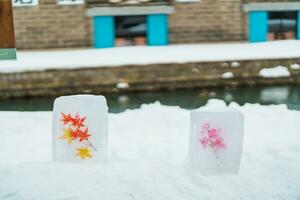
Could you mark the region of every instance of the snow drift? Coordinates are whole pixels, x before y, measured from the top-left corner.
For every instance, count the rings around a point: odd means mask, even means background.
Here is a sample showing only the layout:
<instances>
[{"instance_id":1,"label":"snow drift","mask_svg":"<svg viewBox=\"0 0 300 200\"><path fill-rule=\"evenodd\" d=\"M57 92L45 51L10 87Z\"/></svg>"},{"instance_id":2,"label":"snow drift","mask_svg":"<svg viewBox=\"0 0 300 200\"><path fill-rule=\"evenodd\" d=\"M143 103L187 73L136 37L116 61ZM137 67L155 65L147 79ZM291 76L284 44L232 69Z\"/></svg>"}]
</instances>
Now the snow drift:
<instances>
[{"instance_id":1,"label":"snow drift","mask_svg":"<svg viewBox=\"0 0 300 200\"><path fill-rule=\"evenodd\" d=\"M186 161L188 145L190 111L176 107L164 106L158 103L148 105L144 105L139 109L126 111L119 114L110 114L109 131L111 155L109 163L86 164L64 163L52 163L51 136L51 112L0 112L2 122L0 128L0 199L42 200L47 199L103 199L138 200L163 199L181 200L204 199L262 199L266 200L271 199L300 199L300 133L300 112L289 110L285 105L273 106L263 106L256 104L248 104L241 106L231 102L230 107L235 107L245 115L245 126L244 149L240 171L238 175L217 176L205 177L190 169ZM223 101L211 100L208 104L200 109L209 108L219 109L226 106Z\"/></svg>"}]
</instances>

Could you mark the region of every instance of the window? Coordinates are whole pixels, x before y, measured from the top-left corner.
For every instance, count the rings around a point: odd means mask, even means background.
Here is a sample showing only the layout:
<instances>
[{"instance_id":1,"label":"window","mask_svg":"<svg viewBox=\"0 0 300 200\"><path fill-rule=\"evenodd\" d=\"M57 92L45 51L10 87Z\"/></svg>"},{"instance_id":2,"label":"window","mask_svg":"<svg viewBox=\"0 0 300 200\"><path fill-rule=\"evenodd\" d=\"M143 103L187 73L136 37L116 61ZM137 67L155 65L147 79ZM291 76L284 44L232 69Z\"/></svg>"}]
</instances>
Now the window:
<instances>
[{"instance_id":1,"label":"window","mask_svg":"<svg viewBox=\"0 0 300 200\"><path fill-rule=\"evenodd\" d=\"M116 42L115 46L120 46L141 45L146 45L146 16L116 16L115 19L116 40Z\"/></svg>"},{"instance_id":2,"label":"window","mask_svg":"<svg viewBox=\"0 0 300 200\"><path fill-rule=\"evenodd\" d=\"M268 36L268 40L276 40L291 39L295 39L297 34L297 12L290 11L284 12L279 12L275 11L273 12L269 12L268 26L269 26Z\"/></svg>"}]
</instances>

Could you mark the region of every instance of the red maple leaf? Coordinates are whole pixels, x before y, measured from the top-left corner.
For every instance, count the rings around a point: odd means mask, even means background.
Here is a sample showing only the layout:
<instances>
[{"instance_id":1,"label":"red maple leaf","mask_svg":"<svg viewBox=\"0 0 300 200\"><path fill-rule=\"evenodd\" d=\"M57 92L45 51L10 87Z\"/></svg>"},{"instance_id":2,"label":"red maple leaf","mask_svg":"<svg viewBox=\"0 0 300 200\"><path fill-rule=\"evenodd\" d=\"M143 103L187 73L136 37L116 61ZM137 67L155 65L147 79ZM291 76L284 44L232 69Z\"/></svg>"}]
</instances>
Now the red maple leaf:
<instances>
[{"instance_id":1,"label":"red maple leaf","mask_svg":"<svg viewBox=\"0 0 300 200\"><path fill-rule=\"evenodd\" d=\"M61 114L62 116L61 120L63 123L63 125L65 125L69 123L73 125L75 127L80 128L85 126L84 122L86 119L86 117L82 117L82 119L78 113L73 118L71 114L66 114L62 112Z\"/></svg>"},{"instance_id":2,"label":"red maple leaf","mask_svg":"<svg viewBox=\"0 0 300 200\"><path fill-rule=\"evenodd\" d=\"M71 114L68 114L68 115L62 112L61 114L62 116L61 120L63 123L63 125L65 125L69 123L72 123L73 122L73 118L72 118Z\"/></svg>"},{"instance_id":3,"label":"red maple leaf","mask_svg":"<svg viewBox=\"0 0 300 200\"><path fill-rule=\"evenodd\" d=\"M72 125L79 128L86 126L84 124L84 122L86 118L86 117L81 118L79 114L77 113L75 117L75 118L72 119Z\"/></svg>"},{"instance_id":4,"label":"red maple leaf","mask_svg":"<svg viewBox=\"0 0 300 200\"><path fill-rule=\"evenodd\" d=\"M78 130L80 129L72 130L74 129L70 129L71 134L71 138L72 136L73 140L76 140L79 136Z\"/></svg>"},{"instance_id":5,"label":"red maple leaf","mask_svg":"<svg viewBox=\"0 0 300 200\"><path fill-rule=\"evenodd\" d=\"M88 132L88 128L86 128L86 129L82 131L82 130L79 129L77 130L77 134L79 138L79 142L81 142L85 140L89 140L87 139L91 136Z\"/></svg>"}]
</instances>

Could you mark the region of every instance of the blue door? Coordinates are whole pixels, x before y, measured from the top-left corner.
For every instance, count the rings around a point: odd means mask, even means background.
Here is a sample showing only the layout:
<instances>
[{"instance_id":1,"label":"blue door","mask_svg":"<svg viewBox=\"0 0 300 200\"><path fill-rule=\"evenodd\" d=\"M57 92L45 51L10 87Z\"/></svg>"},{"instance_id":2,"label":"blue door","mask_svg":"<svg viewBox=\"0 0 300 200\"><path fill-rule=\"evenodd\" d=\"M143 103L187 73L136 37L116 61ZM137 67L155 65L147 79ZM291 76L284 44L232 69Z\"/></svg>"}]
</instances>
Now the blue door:
<instances>
[{"instance_id":1,"label":"blue door","mask_svg":"<svg viewBox=\"0 0 300 200\"><path fill-rule=\"evenodd\" d=\"M252 42L260 42L267 41L268 27L268 13L265 11L251 11L253 12L249 12L249 41Z\"/></svg>"},{"instance_id":2,"label":"blue door","mask_svg":"<svg viewBox=\"0 0 300 200\"><path fill-rule=\"evenodd\" d=\"M114 17L110 16L95 16L94 19L94 47L97 48L102 48L113 47L115 42L115 32Z\"/></svg>"},{"instance_id":3,"label":"blue door","mask_svg":"<svg viewBox=\"0 0 300 200\"><path fill-rule=\"evenodd\" d=\"M148 45L167 45L168 43L168 16L165 14L154 14L152 15L148 15L147 18L147 37Z\"/></svg>"}]
</instances>

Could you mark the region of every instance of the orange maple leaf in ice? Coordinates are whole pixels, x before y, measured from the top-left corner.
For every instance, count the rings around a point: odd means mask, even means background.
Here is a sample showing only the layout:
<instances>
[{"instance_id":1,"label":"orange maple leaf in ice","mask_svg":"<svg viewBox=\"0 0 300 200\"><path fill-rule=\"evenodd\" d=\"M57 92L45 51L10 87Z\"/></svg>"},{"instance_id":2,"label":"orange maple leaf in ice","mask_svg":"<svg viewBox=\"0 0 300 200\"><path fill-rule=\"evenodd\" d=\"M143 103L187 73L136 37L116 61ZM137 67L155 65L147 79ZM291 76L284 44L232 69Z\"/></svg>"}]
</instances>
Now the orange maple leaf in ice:
<instances>
[{"instance_id":1,"label":"orange maple leaf in ice","mask_svg":"<svg viewBox=\"0 0 300 200\"><path fill-rule=\"evenodd\" d=\"M63 122L63 125L65 125L69 123L72 123L73 119L71 115L72 114L66 114L62 112L61 113L62 117L61 121Z\"/></svg>"},{"instance_id":2,"label":"orange maple leaf in ice","mask_svg":"<svg viewBox=\"0 0 300 200\"><path fill-rule=\"evenodd\" d=\"M84 127L85 125L84 126L84 122L86 118L87 117L82 117L82 119L78 113L75 115L75 118L73 118L72 123L73 126L80 128L80 127Z\"/></svg>"},{"instance_id":3,"label":"orange maple leaf in ice","mask_svg":"<svg viewBox=\"0 0 300 200\"><path fill-rule=\"evenodd\" d=\"M83 130L78 129L76 132L76 133L79 138L79 142L81 142L85 140L89 140L87 139L91 136L88 132L88 128L86 128L86 129L82 131Z\"/></svg>"},{"instance_id":4,"label":"orange maple leaf in ice","mask_svg":"<svg viewBox=\"0 0 300 200\"><path fill-rule=\"evenodd\" d=\"M62 120L63 124L64 125L65 125L69 123L73 125L75 127L76 127L80 128L85 126L84 122L86 119L86 117L82 117L82 119L78 113L73 118L71 114L66 114L62 112L61 114L62 116L61 122Z\"/></svg>"}]
</instances>

